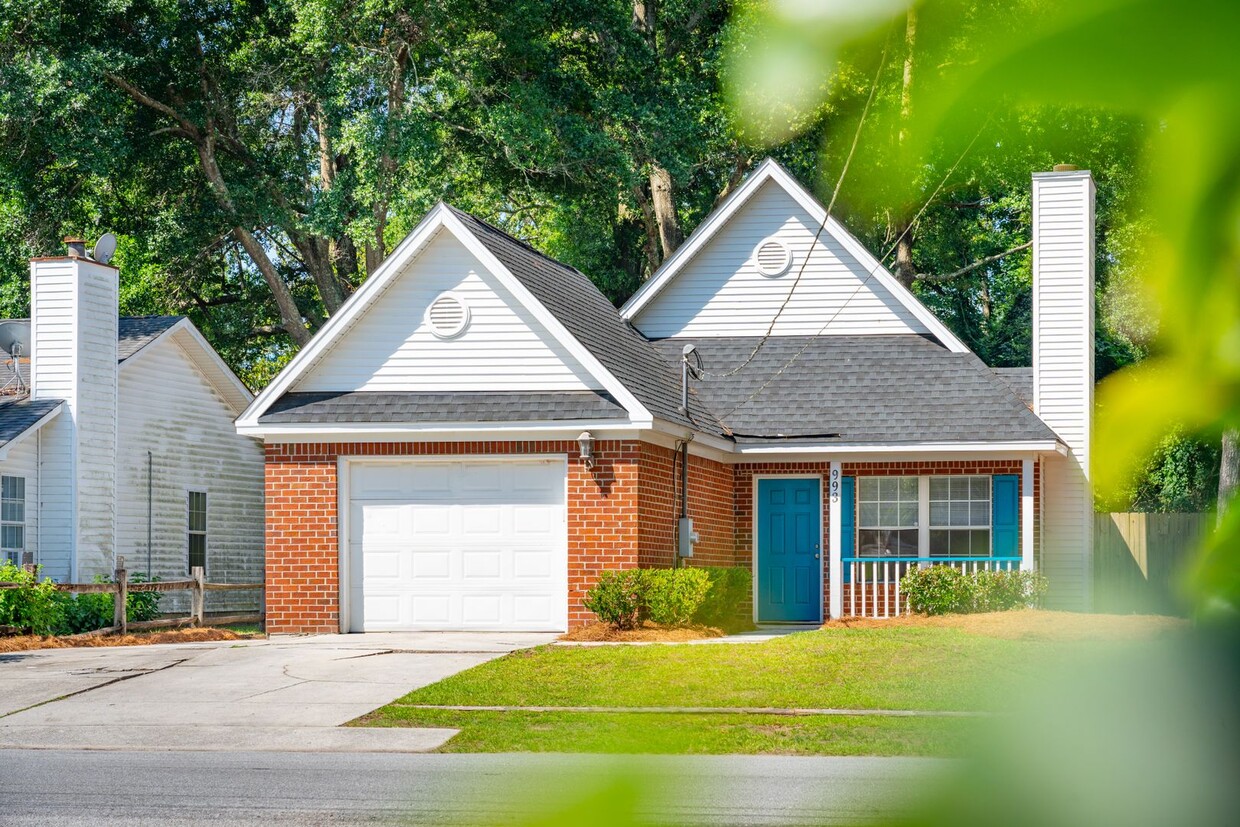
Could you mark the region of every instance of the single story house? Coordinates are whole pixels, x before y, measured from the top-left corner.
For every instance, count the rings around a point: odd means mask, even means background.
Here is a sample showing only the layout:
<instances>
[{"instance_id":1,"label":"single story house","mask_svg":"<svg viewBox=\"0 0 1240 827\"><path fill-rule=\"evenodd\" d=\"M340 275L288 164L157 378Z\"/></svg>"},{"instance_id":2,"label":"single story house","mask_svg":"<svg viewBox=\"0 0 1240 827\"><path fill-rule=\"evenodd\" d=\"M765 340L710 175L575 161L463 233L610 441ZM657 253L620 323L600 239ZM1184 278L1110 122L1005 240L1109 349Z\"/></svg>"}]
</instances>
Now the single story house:
<instances>
[{"instance_id":1,"label":"single story house","mask_svg":"<svg viewBox=\"0 0 1240 827\"><path fill-rule=\"evenodd\" d=\"M591 620L581 600L601 570L675 564L751 567L754 576L753 615L760 622L817 622L847 614L887 615L899 609L898 576L911 565L1038 569L1049 575L1053 606L1084 608L1090 603L1091 505L1088 480L1093 351L1093 184L1089 172L1072 170L1034 175L1034 363L1031 369L990 369L782 167L768 159L708 217L651 279L618 311L583 274L468 214L440 203L237 420L237 430L266 444L267 626L273 633L416 629L563 630Z\"/></svg>"},{"instance_id":2,"label":"single story house","mask_svg":"<svg viewBox=\"0 0 1240 827\"><path fill-rule=\"evenodd\" d=\"M38 564L42 574L58 581L81 582L112 573L119 555L130 572L166 579L185 579L192 566L204 566L209 580L220 582L258 582L263 574L263 448L254 438L237 434L233 421L252 402L252 395L187 318L172 316L118 317L118 269L90 258L82 242L69 238L69 255L34 259L31 263L31 319L0 323L0 338L8 349L0 353L0 554L10 562ZM253 592L233 592L226 599L230 606L257 602Z\"/></svg>"}]
</instances>

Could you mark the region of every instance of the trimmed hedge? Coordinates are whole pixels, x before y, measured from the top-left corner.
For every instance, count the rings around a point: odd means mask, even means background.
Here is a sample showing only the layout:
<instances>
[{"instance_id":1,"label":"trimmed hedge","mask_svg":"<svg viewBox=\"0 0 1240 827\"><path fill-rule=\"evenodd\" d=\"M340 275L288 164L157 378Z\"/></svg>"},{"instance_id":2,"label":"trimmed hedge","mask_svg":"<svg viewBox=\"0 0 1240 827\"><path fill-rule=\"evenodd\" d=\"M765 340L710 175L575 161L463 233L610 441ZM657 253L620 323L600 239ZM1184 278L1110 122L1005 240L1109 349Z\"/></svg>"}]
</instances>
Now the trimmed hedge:
<instances>
[{"instance_id":1,"label":"trimmed hedge","mask_svg":"<svg viewBox=\"0 0 1240 827\"><path fill-rule=\"evenodd\" d=\"M633 629L645 621L670 626L683 626L696 623L730 629L740 625L740 606L749 597L750 577L748 570L736 568L686 568L673 569L635 569L602 572L596 585L588 591L583 603L601 621L622 629Z\"/></svg>"},{"instance_id":2,"label":"trimmed hedge","mask_svg":"<svg viewBox=\"0 0 1240 827\"><path fill-rule=\"evenodd\" d=\"M910 610L929 615L992 612L1036 607L1046 592L1048 584L1045 577L1035 572L996 570L982 570L966 574L951 566L935 565L911 568L900 581L901 590L907 595Z\"/></svg>"},{"instance_id":3,"label":"trimmed hedge","mask_svg":"<svg viewBox=\"0 0 1240 827\"><path fill-rule=\"evenodd\" d=\"M708 567L701 569L709 574L710 584L706 598L693 618L694 622L704 625L732 631L752 628L751 594L752 576L749 569L740 567Z\"/></svg>"}]
</instances>

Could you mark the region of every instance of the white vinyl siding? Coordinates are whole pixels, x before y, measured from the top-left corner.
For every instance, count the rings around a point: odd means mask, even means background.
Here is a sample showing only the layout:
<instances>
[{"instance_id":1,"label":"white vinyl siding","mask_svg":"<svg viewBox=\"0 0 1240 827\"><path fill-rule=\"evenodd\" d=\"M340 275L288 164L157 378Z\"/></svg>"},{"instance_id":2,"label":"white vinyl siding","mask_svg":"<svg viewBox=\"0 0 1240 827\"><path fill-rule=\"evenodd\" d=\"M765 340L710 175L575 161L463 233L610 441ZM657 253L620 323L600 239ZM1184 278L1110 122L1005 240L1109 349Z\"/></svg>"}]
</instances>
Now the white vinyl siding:
<instances>
[{"instance_id":1,"label":"white vinyl siding","mask_svg":"<svg viewBox=\"0 0 1240 827\"><path fill-rule=\"evenodd\" d=\"M1091 588L1093 503L1088 477L1094 378L1094 245L1094 187L1088 172L1037 174L1033 180L1034 278L1034 411L1069 447L1069 456L1050 455L1043 463L1044 531L1042 535L1041 569L1051 583L1047 603L1054 608L1080 609L1089 607Z\"/></svg>"},{"instance_id":2,"label":"white vinyl siding","mask_svg":"<svg viewBox=\"0 0 1240 827\"><path fill-rule=\"evenodd\" d=\"M65 400L67 409L40 433L42 458L40 506L43 516L44 573L57 579L86 578L112 570L114 547L116 447L117 443L117 271L85 259L57 259L32 262L32 396Z\"/></svg>"},{"instance_id":3,"label":"white vinyl siding","mask_svg":"<svg viewBox=\"0 0 1240 827\"><path fill-rule=\"evenodd\" d=\"M775 326L774 335L928 333L927 327L875 278L870 278L859 262L825 231L814 244L818 224L808 212L776 182L768 181L738 210L655 298L634 317L634 325L651 339L675 336L711 337L764 335L792 288L812 246L813 253L792 296ZM762 275L754 258L760 244L769 238L780 241L792 251L792 264L777 277Z\"/></svg>"},{"instance_id":4,"label":"white vinyl siding","mask_svg":"<svg viewBox=\"0 0 1240 827\"><path fill-rule=\"evenodd\" d=\"M549 391L597 389L601 386L459 240L442 230L408 266L292 389L296 391ZM468 325L451 339L435 335L426 319L427 308L448 291L468 308Z\"/></svg>"},{"instance_id":5,"label":"white vinyl siding","mask_svg":"<svg viewBox=\"0 0 1240 827\"><path fill-rule=\"evenodd\" d=\"M237 414L206 381L179 342L189 333L179 332L145 349L122 367L120 375L120 438L117 471L118 510L117 541L130 571L146 573L149 547L152 574L163 579L182 579L187 571L187 490L207 492L209 507L209 574L213 582L255 582L262 579L264 534L263 449L256 440L237 434L231 421ZM255 608L259 599L256 592L221 592L209 594L207 610ZM160 604L167 610L182 605L186 596L170 592ZM151 495L150 543L148 547L148 490ZM148 489L148 465L152 471Z\"/></svg>"}]
</instances>

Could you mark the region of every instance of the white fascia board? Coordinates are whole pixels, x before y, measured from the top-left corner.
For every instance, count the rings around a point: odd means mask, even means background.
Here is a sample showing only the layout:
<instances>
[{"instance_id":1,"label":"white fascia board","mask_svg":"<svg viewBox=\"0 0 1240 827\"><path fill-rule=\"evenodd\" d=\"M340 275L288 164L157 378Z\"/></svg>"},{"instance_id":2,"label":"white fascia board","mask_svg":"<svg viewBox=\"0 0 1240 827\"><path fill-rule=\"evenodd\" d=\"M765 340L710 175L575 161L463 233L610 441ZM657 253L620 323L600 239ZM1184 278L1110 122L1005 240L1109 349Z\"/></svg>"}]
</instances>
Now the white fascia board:
<instances>
[{"instance_id":1,"label":"white fascia board","mask_svg":"<svg viewBox=\"0 0 1240 827\"><path fill-rule=\"evenodd\" d=\"M403 270L407 264L435 235L443 225L444 216L450 213L442 202L435 206L385 260L380 266L327 322L311 340L257 396L236 421L239 432L244 427L258 425L258 418L322 356L336 339L348 328Z\"/></svg>"},{"instance_id":2,"label":"white fascia board","mask_svg":"<svg viewBox=\"0 0 1240 827\"><path fill-rule=\"evenodd\" d=\"M627 320L633 319L676 275L735 213L763 183L771 178L772 172L779 165L769 156L760 164L756 170L713 211L705 219L661 266L620 309L621 316Z\"/></svg>"},{"instance_id":3,"label":"white fascia board","mask_svg":"<svg viewBox=\"0 0 1240 827\"><path fill-rule=\"evenodd\" d=\"M722 460L724 455L734 453L736 446L734 442L711 434L707 434L684 425L656 418L653 423L650 441L660 445L670 442L673 446L678 440L690 439L691 453Z\"/></svg>"},{"instance_id":4,"label":"white fascia board","mask_svg":"<svg viewBox=\"0 0 1240 827\"><path fill-rule=\"evenodd\" d=\"M359 423L320 425L237 425L238 433L275 442L399 441L507 441L527 439L576 439L584 431L614 439L637 437L641 431L648 429L650 423L621 420L581 420L577 421L493 423Z\"/></svg>"},{"instance_id":5,"label":"white fascia board","mask_svg":"<svg viewBox=\"0 0 1240 827\"><path fill-rule=\"evenodd\" d=\"M20 434L11 439L2 447L0 447L0 461L6 460L12 448L24 440L31 435L36 433L46 424L62 412L65 404L62 402L26 429Z\"/></svg>"},{"instance_id":6,"label":"white fascia board","mask_svg":"<svg viewBox=\"0 0 1240 827\"><path fill-rule=\"evenodd\" d=\"M125 360L121 361L118 369L122 371L128 366L139 362L158 346L170 339L174 340L207 381L233 409L234 415L242 412L253 401L254 395L249 389L223 360L192 322L187 318L183 318Z\"/></svg>"},{"instance_id":7,"label":"white fascia board","mask_svg":"<svg viewBox=\"0 0 1240 827\"><path fill-rule=\"evenodd\" d=\"M910 457L932 453L938 459L977 457L983 455L1007 454L1017 457L1049 453L1064 453L1063 444L1050 440L1027 441L963 443L920 443L860 445L850 446L805 444L794 446L737 446L736 454L743 457L779 458L792 460L803 457L846 456L853 458L873 456L883 459Z\"/></svg>"},{"instance_id":8,"label":"white fascia board","mask_svg":"<svg viewBox=\"0 0 1240 827\"><path fill-rule=\"evenodd\" d=\"M767 180L775 180L818 223L826 222L826 231L950 350L959 353L970 352L968 347L961 341L927 308L884 267L880 261L833 216L828 218L825 207L799 182L773 159L767 158L750 177L727 198L691 235L664 264L621 309L621 315L630 321L664 288L696 253Z\"/></svg>"},{"instance_id":9,"label":"white fascia board","mask_svg":"<svg viewBox=\"0 0 1240 827\"><path fill-rule=\"evenodd\" d=\"M458 238L522 304L557 340L576 359L581 363L626 410L635 419L650 421L653 416L638 399L580 342L564 326L486 247L451 211L445 210L444 223Z\"/></svg>"}]
</instances>

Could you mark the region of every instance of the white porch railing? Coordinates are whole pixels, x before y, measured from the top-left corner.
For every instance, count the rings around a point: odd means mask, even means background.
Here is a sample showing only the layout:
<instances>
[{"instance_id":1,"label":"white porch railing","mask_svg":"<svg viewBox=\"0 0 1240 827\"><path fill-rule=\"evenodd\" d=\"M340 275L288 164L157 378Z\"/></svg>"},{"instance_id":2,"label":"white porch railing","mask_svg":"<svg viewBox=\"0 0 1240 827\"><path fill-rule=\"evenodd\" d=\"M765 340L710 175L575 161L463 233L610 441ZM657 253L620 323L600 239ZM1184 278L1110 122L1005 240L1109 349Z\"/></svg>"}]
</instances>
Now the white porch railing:
<instances>
[{"instance_id":1,"label":"white porch railing","mask_svg":"<svg viewBox=\"0 0 1240 827\"><path fill-rule=\"evenodd\" d=\"M908 612L906 595L901 594L901 579L910 568L937 565L951 566L966 574L984 570L998 570L1015 571L1020 569L1021 557L847 557L842 560L844 575L844 606L848 615L853 617L888 618Z\"/></svg>"}]
</instances>

